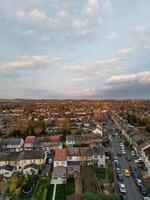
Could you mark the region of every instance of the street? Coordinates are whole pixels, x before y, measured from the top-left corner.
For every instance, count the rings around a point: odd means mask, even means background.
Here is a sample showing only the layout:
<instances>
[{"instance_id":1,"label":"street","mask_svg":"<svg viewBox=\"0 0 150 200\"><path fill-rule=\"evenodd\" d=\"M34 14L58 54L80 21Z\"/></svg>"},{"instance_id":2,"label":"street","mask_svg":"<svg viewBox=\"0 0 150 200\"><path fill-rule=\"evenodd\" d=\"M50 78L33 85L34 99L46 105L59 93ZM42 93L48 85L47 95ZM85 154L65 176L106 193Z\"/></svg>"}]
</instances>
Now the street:
<instances>
[{"instance_id":1,"label":"street","mask_svg":"<svg viewBox=\"0 0 150 200\"><path fill-rule=\"evenodd\" d=\"M139 189L134 181L133 176L132 178L132 174L130 177L125 177L124 175L124 181L123 181L126 187L127 191L127 195L129 200L141 200L143 199L143 195L140 193ZM120 162L122 173L124 169L129 169L129 163L126 159L126 153L125 155L120 156L117 156L117 151L121 151L120 148L119 143L116 137L113 137L113 151L114 155L118 158L119 162L119 164ZM129 152L127 154L129 155L130 155Z\"/></svg>"}]
</instances>

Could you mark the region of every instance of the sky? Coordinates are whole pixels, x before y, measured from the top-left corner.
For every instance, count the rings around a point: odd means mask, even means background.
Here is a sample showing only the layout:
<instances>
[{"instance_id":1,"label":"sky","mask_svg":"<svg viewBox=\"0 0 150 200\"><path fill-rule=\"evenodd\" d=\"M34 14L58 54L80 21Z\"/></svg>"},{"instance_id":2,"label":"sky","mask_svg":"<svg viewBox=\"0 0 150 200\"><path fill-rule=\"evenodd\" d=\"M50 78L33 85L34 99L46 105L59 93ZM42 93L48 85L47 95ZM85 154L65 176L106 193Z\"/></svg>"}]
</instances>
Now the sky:
<instances>
[{"instance_id":1,"label":"sky","mask_svg":"<svg viewBox=\"0 0 150 200\"><path fill-rule=\"evenodd\" d=\"M150 98L150 4L150 0L79 0L0 0L0 98L47 98L59 99L70 98L78 99L87 98L101 99L116 98Z\"/></svg>"}]
</instances>

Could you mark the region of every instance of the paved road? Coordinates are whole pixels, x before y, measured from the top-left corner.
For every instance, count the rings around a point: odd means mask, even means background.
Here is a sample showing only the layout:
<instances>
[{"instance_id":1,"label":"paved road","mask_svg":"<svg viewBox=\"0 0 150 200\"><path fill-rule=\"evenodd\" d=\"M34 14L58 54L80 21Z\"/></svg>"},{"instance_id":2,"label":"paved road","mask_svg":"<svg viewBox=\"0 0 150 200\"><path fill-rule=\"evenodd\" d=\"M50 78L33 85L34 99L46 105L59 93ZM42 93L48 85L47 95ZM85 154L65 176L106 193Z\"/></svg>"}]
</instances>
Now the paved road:
<instances>
[{"instance_id":1,"label":"paved road","mask_svg":"<svg viewBox=\"0 0 150 200\"><path fill-rule=\"evenodd\" d=\"M127 195L129 200L143 200L143 197L134 181L133 177L131 176L129 177L124 177L124 183L126 187L127 191ZM121 166L122 172L125 169L129 169L129 163L130 162L126 161L126 155L122 155L121 157L117 156ZM118 153L116 152L121 151L119 143L116 137L113 137L113 151L116 156L117 154Z\"/></svg>"}]
</instances>

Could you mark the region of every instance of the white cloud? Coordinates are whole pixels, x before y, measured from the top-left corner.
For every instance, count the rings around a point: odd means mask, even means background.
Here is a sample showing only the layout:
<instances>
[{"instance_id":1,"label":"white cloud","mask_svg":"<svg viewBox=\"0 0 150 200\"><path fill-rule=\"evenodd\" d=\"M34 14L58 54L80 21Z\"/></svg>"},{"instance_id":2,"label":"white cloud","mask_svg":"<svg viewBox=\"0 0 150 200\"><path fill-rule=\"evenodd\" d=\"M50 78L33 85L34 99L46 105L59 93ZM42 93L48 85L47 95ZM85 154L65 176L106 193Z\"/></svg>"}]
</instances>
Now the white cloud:
<instances>
[{"instance_id":1,"label":"white cloud","mask_svg":"<svg viewBox=\"0 0 150 200\"><path fill-rule=\"evenodd\" d=\"M111 40L117 39L118 38L118 34L115 32L113 32L109 34L106 36L106 39Z\"/></svg>"},{"instance_id":2,"label":"white cloud","mask_svg":"<svg viewBox=\"0 0 150 200\"><path fill-rule=\"evenodd\" d=\"M124 55L130 54L135 52L135 48L133 47L129 48L123 48L118 50L118 53Z\"/></svg>"},{"instance_id":3,"label":"white cloud","mask_svg":"<svg viewBox=\"0 0 150 200\"><path fill-rule=\"evenodd\" d=\"M47 17L45 12L40 11L36 9L34 10L32 10L28 15L29 18L34 21L41 21L46 19Z\"/></svg>"},{"instance_id":4,"label":"white cloud","mask_svg":"<svg viewBox=\"0 0 150 200\"><path fill-rule=\"evenodd\" d=\"M18 70L23 70L27 69L29 70L35 68L42 68L46 65L47 66L55 63L61 58L57 57L51 58L51 57L43 55L38 55L40 56L29 56L31 57L24 56L20 59L19 60L15 60L6 62L0 63L0 73L7 73L12 72Z\"/></svg>"},{"instance_id":5,"label":"white cloud","mask_svg":"<svg viewBox=\"0 0 150 200\"><path fill-rule=\"evenodd\" d=\"M73 25L77 28L82 29L83 28L87 28L89 24L89 22L87 21L75 20L74 22L73 20Z\"/></svg>"},{"instance_id":6,"label":"white cloud","mask_svg":"<svg viewBox=\"0 0 150 200\"><path fill-rule=\"evenodd\" d=\"M87 80L87 78L83 78L82 77L78 78L73 78L69 81L74 82L83 82Z\"/></svg>"},{"instance_id":7,"label":"white cloud","mask_svg":"<svg viewBox=\"0 0 150 200\"><path fill-rule=\"evenodd\" d=\"M42 36L44 37L41 37L41 41L45 43L51 40L50 39L50 38L46 36Z\"/></svg>"},{"instance_id":8,"label":"white cloud","mask_svg":"<svg viewBox=\"0 0 150 200\"><path fill-rule=\"evenodd\" d=\"M98 4L97 0L88 0L87 6L86 9L86 14L89 16L94 16L97 12L99 8L99 4Z\"/></svg>"},{"instance_id":9,"label":"white cloud","mask_svg":"<svg viewBox=\"0 0 150 200\"><path fill-rule=\"evenodd\" d=\"M87 64L72 66L68 66L64 67L64 69L70 72L82 73L88 76L99 76L103 77L111 75L115 73L119 73L122 68L122 67L124 60L117 58L112 58L114 59L103 60L93 61Z\"/></svg>"},{"instance_id":10,"label":"white cloud","mask_svg":"<svg viewBox=\"0 0 150 200\"><path fill-rule=\"evenodd\" d=\"M47 16L45 12L43 11L41 11L37 9L33 10L29 11L31 12L26 12L23 10L17 10L16 12L16 16L20 19L31 21L39 22L44 20L47 19Z\"/></svg>"},{"instance_id":11,"label":"white cloud","mask_svg":"<svg viewBox=\"0 0 150 200\"><path fill-rule=\"evenodd\" d=\"M119 75L112 76L112 77L108 79L108 83L113 84L122 84L130 86L130 84L133 84L137 85L137 84L141 85L139 84L144 85L142 84L147 85L149 85L150 83L150 71L144 71L146 72L142 72L135 74Z\"/></svg>"},{"instance_id":12,"label":"white cloud","mask_svg":"<svg viewBox=\"0 0 150 200\"><path fill-rule=\"evenodd\" d=\"M144 33L146 31L146 27L144 25L140 25L136 27L135 30L137 33Z\"/></svg>"},{"instance_id":13,"label":"white cloud","mask_svg":"<svg viewBox=\"0 0 150 200\"><path fill-rule=\"evenodd\" d=\"M104 4L103 5L102 9L104 14L107 15L111 14L113 11L112 6L109 0L106 0Z\"/></svg>"},{"instance_id":14,"label":"white cloud","mask_svg":"<svg viewBox=\"0 0 150 200\"><path fill-rule=\"evenodd\" d=\"M95 88L86 88L84 89L72 91L71 94L70 92L71 96L79 98L88 97L89 95L89 97L93 95L94 93L95 95Z\"/></svg>"},{"instance_id":15,"label":"white cloud","mask_svg":"<svg viewBox=\"0 0 150 200\"><path fill-rule=\"evenodd\" d=\"M32 30L25 30L20 32L24 35L33 35L35 32Z\"/></svg>"}]
</instances>

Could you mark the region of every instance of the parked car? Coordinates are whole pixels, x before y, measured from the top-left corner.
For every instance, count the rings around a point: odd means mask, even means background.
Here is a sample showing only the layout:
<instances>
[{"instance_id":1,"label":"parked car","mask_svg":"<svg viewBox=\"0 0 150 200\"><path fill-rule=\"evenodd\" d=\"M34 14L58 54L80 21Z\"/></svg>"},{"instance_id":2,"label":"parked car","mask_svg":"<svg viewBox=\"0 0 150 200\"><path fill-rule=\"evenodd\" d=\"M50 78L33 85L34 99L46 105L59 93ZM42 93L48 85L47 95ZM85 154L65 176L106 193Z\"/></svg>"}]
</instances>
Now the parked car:
<instances>
[{"instance_id":1,"label":"parked car","mask_svg":"<svg viewBox=\"0 0 150 200\"><path fill-rule=\"evenodd\" d=\"M122 195L121 196L121 200L128 200L128 197L124 194Z\"/></svg>"},{"instance_id":2,"label":"parked car","mask_svg":"<svg viewBox=\"0 0 150 200\"><path fill-rule=\"evenodd\" d=\"M150 200L150 196L146 196L142 199L145 200Z\"/></svg>"},{"instance_id":3,"label":"parked car","mask_svg":"<svg viewBox=\"0 0 150 200\"><path fill-rule=\"evenodd\" d=\"M134 151L131 151L131 155L134 157L136 155Z\"/></svg>"},{"instance_id":4,"label":"parked car","mask_svg":"<svg viewBox=\"0 0 150 200\"><path fill-rule=\"evenodd\" d=\"M126 188L124 184L123 183L119 183L119 191L122 193L126 193Z\"/></svg>"},{"instance_id":5,"label":"parked car","mask_svg":"<svg viewBox=\"0 0 150 200\"><path fill-rule=\"evenodd\" d=\"M122 154L126 154L126 151L124 150L122 150Z\"/></svg>"},{"instance_id":6,"label":"parked car","mask_svg":"<svg viewBox=\"0 0 150 200\"><path fill-rule=\"evenodd\" d=\"M143 183L142 182L140 179L136 178L135 181L138 187L139 186Z\"/></svg>"},{"instance_id":7,"label":"parked car","mask_svg":"<svg viewBox=\"0 0 150 200\"><path fill-rule=\"evenodd\" d=\"M138 178L138 174L136 170L133 170L132 173L132 175L134 179Z\"/></svg>"},{"instance_id":8,"label":"parked car","mask_svg":"<svg viewBox=\"0 0 150 200\"><path fill-rule=\"evenodd\" d=\"M127 161L131 161L132 160L131 156L127 155L126 158Z\"/></svg>"},{"instance_id":9,"label":"parked car","mask_svg":"<svg viewBox=\"0 0 150 200\"><path fill-rule=\"evenodd\" d=\"M124 180L122 175L123 174L119 173L118 172L117 177L119 181L123 181Z\"/></svg>"},{"instance_id":10,"label":"parked car","mask_svg":"<svg viewBox=\"0 0 150 200\"><path fill-rule=\"evenodd\" d=\"M120 168L117 167L116 169L116 173L119 174L121 174L121 172Z\"/></svg>"},{"instance_id":11,"label":"parked car","mask_svg":"<svg viewBox=\"0 0 150 200\"><path fill-rule=\"evenodd\" d=\"M121 156L121 152L118 152L117 155L120 156Z\"/></svg>"},{"instance_id":12,"label":"parked car","mask_svg":"<svg viewBox=\"0 0 150 200\"><path fill-rule=\"evenodd\" d=\"M147 192L145 187L143 187L145 186L141 184L139 187L141 193L145 196L147 195Z\"/></svg>"}]
</instances>

